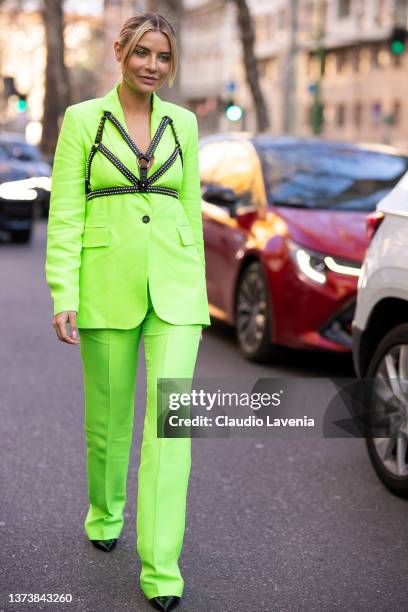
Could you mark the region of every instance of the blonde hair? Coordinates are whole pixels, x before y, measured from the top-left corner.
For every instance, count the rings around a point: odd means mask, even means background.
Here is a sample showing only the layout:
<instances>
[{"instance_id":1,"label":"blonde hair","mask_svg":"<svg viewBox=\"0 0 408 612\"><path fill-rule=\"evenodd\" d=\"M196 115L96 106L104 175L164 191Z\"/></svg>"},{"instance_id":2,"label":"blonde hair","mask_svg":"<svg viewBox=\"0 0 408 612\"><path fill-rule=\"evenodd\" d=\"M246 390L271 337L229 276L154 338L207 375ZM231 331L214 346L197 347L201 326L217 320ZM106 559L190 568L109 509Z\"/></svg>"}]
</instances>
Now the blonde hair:
<instances>
[{"instance_id":1,"label":"blonde hair","mask_svg":"<svg viewBox=\"0 0 408 612\"><path fill-rule=\"evenodd\" d=\"M125 21L119 34L118 41L121 48L126 50L121 60L121 68L126 70L130 58L135 48L144 34L149 31L159 31L166 35L169 42L171 53L171 67L169 75L169 87L171 87L175 79L178 65L178 54L177 43L174 29L168 20L160 14L155 12L145 12L139 13Z\"/></svg>"}]
</instances>

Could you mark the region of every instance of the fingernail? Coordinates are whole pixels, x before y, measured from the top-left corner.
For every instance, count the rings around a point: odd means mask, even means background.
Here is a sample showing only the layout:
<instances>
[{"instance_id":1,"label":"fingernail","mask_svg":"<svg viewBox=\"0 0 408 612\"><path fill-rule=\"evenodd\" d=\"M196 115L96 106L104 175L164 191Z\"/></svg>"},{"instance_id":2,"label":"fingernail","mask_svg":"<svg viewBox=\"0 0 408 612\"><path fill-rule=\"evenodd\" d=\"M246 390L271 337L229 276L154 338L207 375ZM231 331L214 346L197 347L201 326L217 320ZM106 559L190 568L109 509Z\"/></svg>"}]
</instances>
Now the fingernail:
<instances>
[{"instance_id":1,"label":"fingernail","mask_svg":"<svg viewBox=\"0 0 408 612\"><path fill-rule=\"evenodd\" d=\"M77 333L76 330L73 330L72 335L75 339L77 337Z\"/></svg>"}]
</instances>

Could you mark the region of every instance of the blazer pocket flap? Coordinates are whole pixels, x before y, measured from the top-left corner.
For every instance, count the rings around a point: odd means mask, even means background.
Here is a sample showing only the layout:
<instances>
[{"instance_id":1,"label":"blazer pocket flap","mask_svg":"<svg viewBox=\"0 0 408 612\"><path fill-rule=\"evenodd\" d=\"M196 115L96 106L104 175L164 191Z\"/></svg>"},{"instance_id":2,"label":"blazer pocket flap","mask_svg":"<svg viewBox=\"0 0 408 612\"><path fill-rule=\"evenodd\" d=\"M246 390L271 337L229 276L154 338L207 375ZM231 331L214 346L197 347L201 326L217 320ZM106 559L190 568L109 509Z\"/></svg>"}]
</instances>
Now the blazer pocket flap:
<instances>
[{"instance_id":1,"label":"blazer pocket flap","mask_svg":"<svg viewBox=\"0 0 408 612\"><path fill-rule=\"evenodd\" d=\"M193 233L190 226L188 225L178 225L177 228L181 238L183 245L194 245L195 241Z\"/></svg>"},{"instance_id":2,"label":"blazer pocket flap","mask_svg":"<svg viewBox=\"0 0 408 612\"><path fill-rule=\"evenodd\" d=\"M82 237L82 247L92 247L105 246L109 245L110 239L109 230L109 226L85 226Z\"/></svg>"}]
</instances>

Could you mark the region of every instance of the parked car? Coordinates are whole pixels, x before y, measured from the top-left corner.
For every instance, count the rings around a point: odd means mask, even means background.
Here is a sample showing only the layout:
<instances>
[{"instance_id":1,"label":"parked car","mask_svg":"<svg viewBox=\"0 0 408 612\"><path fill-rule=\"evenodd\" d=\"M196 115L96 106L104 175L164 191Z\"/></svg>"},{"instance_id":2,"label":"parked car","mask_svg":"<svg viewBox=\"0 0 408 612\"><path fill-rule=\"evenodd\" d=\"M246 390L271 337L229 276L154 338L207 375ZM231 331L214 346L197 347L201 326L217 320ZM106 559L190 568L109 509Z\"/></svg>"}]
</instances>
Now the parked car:
<instances>
[{"instance_id":1,"label":"parked car","mask_svg":"<svg viewBox=\"0 0 408 612\"><path fill-rule=\"evenodd\" d=\"M375 212L367 218L367 229L370 241L359 278L356 310L352 325L354 367L358 377L381 383L378 393L376 384L372 384L374 391L370 397L369 411L383 422L388 430L386 437L376 437L369 435L366 439L370 459L380 479L391 491L408 499L407 411L408 407L408 262L407 258L408 242L408 174L407 172L390 193L379 202Z\"/></svg>"},{"instance_id":2,"label":"parked car","mask_svg":"<svg viewBox=\"0 0 408 612\"><path fill-rule=\"evenodd\" d=\"M12 132L3 132L0 132L0 155L2 159L8 159L28 174L26 175L36 181L32 183L38 195L37 202L39 213L42 217L47 217L49 212L49 207L51 184L51 179L52 167L43 157L38 147L27 142L21 134Z\"/></svg>"},{"instance_id":3,"label":"parked car","mask_svg":"<svg viewBox=\"0 0 408 612\"><path fill-rule=\"evenodd\" d=\"M365 229L366 216L384 195L388 193L408 168L408 158L392 147L353 144L310 138L276 137L245 132L205 137L200 142L200 165L203 203L203 225L207 271L207 286L211 315L235 326L239 347L246 358L256 361L270 360L277 355L277 345L305 349L350 352L352 344L351 323L354 313L357 282L367 243Z\"/></svg>"},{"instance_id":4,"label":"parked car","mask_svg":"<svg viewBox=\"0 0 408 612\"><path fill-rule=\"evenodd\" d=\"M0 157L0 229L1 233L5 233L15 242L27 242L30 240L34 213L34 208L38 195L35 189L32 188L32 180L23 169L14 165L9 161L2 161Z\"/></svg>"}]
</instances>

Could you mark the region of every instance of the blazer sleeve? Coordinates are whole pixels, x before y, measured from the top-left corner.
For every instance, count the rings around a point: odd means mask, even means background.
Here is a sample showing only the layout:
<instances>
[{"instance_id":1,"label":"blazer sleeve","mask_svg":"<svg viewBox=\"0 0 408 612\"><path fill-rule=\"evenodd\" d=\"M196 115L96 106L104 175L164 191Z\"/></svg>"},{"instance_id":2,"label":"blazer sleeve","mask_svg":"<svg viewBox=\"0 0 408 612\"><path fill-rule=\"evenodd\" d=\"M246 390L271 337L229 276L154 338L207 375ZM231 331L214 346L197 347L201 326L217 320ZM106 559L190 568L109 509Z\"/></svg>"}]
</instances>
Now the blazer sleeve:
<instances>
[{"instance_id":1,"label":"blazer sleeve","mask_svg":"<svg viewBox=\"0 0 408 612\"><path fill-rule=\"evenodd\" d=\"M86 204L85 181L86 155L82 140L78 119L71 106L66 109L59 135L55 152L52 174L50 206L47 229L47 240L45 270L46 280L49 286L54 303L54 315L62 311L71 310L78 311L79 303L79 271L81 260L82 236L85 220L85 208Z\"/></svg>"},{"instance_id":2,"label":"blazer sleeve","mask_svg":"<svg viewBox=\"0 0 408 612\"><path fill-rule=\"evenodd\" d=\"M180 194L180 199L186 213L195 238L197 248L203 267L206 265L205 258L204 244L202 222L201 199L201 194L199 164L198 127L197 119L194 113L191 112L191 120L189 134L186 146L183 152L183 179Z\"/></svg>"}]
</instances>

